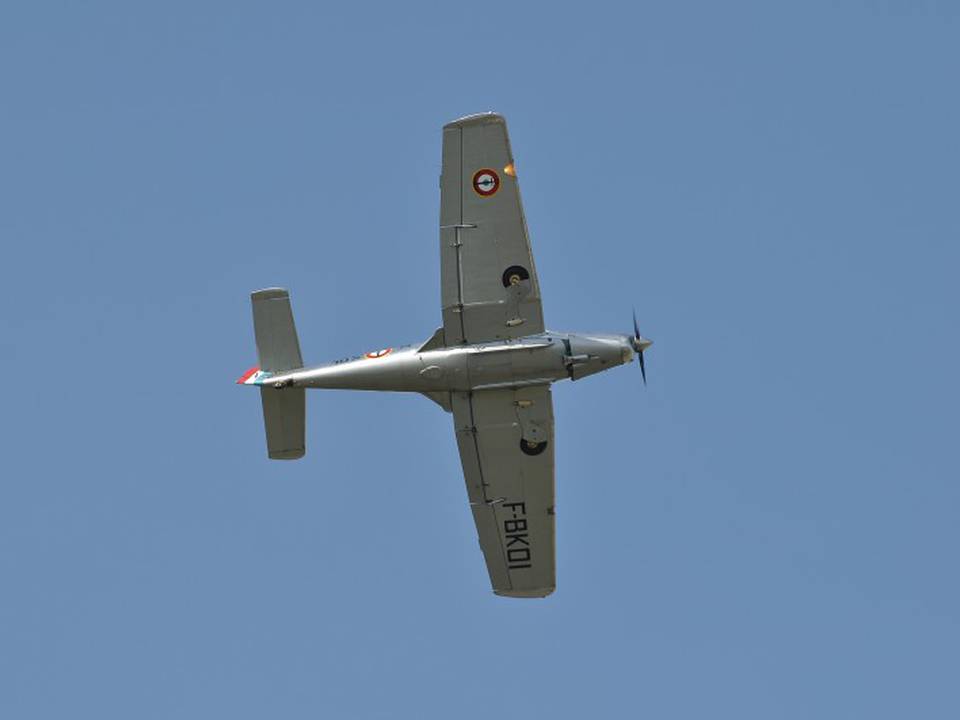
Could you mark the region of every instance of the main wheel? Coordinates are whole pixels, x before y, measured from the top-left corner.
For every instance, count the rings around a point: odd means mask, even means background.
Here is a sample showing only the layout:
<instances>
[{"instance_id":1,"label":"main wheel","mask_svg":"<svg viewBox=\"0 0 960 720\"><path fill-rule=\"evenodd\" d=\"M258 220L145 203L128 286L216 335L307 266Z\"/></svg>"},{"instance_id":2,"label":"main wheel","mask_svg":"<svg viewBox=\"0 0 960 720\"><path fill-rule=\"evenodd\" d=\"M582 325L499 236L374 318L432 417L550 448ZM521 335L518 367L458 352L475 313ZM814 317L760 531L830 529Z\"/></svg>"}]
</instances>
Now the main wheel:
<instances>
[{"instance_id":1,"label":"main wheel","mask_svg":"<svg viewBox=\"0 0 960 720\"><path fill-rule=\"evenodd\" d=\"M525 280L528 280L530 276L528 270L521 266L515 265L507 268L502 275L502 283L505 288L516 285Z\"/></svg>"},{"instance_id":2,"label":"main wheel","mask_svg":"<svg viewBox=\"0 0 960 720\"><path fill-rule=\"evenodd\" d=\"M535 456L541 454L547 447L547 441L537 442L521 438L520 443L520 448L522 452L530 456Z\"/></svg>"}]
</instances>

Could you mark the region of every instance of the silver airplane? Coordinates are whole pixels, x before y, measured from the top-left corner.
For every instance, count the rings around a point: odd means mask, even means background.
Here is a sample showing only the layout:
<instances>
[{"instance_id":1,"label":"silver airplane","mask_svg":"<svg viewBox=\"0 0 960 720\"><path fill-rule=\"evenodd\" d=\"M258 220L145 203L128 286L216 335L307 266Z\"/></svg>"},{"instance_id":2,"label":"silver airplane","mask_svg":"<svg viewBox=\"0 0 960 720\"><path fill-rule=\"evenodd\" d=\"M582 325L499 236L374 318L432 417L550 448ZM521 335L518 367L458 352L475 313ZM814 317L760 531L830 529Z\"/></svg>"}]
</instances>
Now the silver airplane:
<instances>
[{"instance_id":1,"label":"silver airplane","mask_svg":"<svg viewBox=\"0 0 960 720\"><path fill-rule=\"evenodd\" d=\"M555 477L551 383L568 378L576 380L632 361L636 354L645 383L643 353L652 343L640 335L635 314L632 334L584 334L545 330L540 295L505 119L496 113L483 113L458 119L443 127L440 224L442 326L423 344L386 348L320 366L304 367L287 290L276 287L252 293L253 317L259 363L236 382L260 387L269 458L293 460L305 455L305 388L419 392L452 414L469 500L494 593L511 597L544 597L555 590Z\"/></svg>"}]
</instances>

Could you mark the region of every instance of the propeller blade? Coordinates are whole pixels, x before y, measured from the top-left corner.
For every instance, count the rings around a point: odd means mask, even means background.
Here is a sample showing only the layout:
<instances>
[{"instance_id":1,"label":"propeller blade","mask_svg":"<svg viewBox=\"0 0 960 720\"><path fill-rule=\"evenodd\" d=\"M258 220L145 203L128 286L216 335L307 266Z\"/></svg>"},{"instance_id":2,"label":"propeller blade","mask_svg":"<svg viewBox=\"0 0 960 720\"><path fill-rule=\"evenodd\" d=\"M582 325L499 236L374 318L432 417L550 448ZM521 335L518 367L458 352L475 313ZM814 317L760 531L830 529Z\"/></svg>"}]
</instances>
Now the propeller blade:
<instances>
[{"instance_id":1,"label":"propeller blade","mask_svg":"<svg viewBox=\"0 0 960 720\"><path fill-rule=\"evenodd\" d=\"M646 377L644 357L644 351L651 343L649 340L643 339L640 334L635 307L633 309L633 318L634 340L633 346L638 356L638 360L643 380L644 385L646 385Z\"/></svg>"}]
</instances>

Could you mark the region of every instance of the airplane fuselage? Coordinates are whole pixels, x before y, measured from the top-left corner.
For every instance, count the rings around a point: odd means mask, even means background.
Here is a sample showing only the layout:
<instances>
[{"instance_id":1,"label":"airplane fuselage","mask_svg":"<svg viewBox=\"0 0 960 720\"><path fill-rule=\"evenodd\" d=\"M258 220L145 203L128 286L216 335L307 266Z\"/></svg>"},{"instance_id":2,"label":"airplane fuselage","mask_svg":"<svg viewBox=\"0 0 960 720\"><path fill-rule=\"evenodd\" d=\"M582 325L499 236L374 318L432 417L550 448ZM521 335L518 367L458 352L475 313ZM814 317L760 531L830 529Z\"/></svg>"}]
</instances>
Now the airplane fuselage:
<instances>
[{"instance_id":1,"label":"airplane fuselage","mask_svg":"<svg viewBox=\"0 0 960 720\"><path fill-rule=\"evenodd\" d=\"M512 340L421 350L419 345L389 348L326 364L282 373L257 373L251 384L271 386L431 393L453 391L470 391L550 383L562 379L577 379L630 362L634 355L631 336L545 332Z\"/></svg>"}]
</instances>

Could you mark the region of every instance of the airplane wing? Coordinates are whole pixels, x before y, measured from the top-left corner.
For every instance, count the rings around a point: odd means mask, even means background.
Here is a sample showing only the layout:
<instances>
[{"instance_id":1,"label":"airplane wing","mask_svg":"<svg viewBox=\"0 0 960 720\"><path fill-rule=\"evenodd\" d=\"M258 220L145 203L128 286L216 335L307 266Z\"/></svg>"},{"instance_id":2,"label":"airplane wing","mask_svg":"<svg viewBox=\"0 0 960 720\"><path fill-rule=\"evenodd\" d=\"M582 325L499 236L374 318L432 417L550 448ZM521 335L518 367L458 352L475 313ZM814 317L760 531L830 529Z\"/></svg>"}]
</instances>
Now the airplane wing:
<instances>
[{"instance_id":1,"label":"airplane wing","mask_svg":"<svg viewBox=\"0 0 960 720\"><path fill-rule=\"evenodd\" d=\"M452 393L452 407L457 439L470 503L494 593L512 597L544 597L555 590L555 488L552 397L549 385Z\"/></svg>"},{"instance_id":2,"label":"airplane wing","mask_svg":"<svg viewBox=\"0 0 960 720\"><path fill-rule=\"evenodd\" d=\"M446 345L508 339L542 332L544 328L539 286L530 246L505 120L501 115L487 113L462 118L446 125L443 130L440 225L442 310Z\"/></svg>"}]
</instances>

